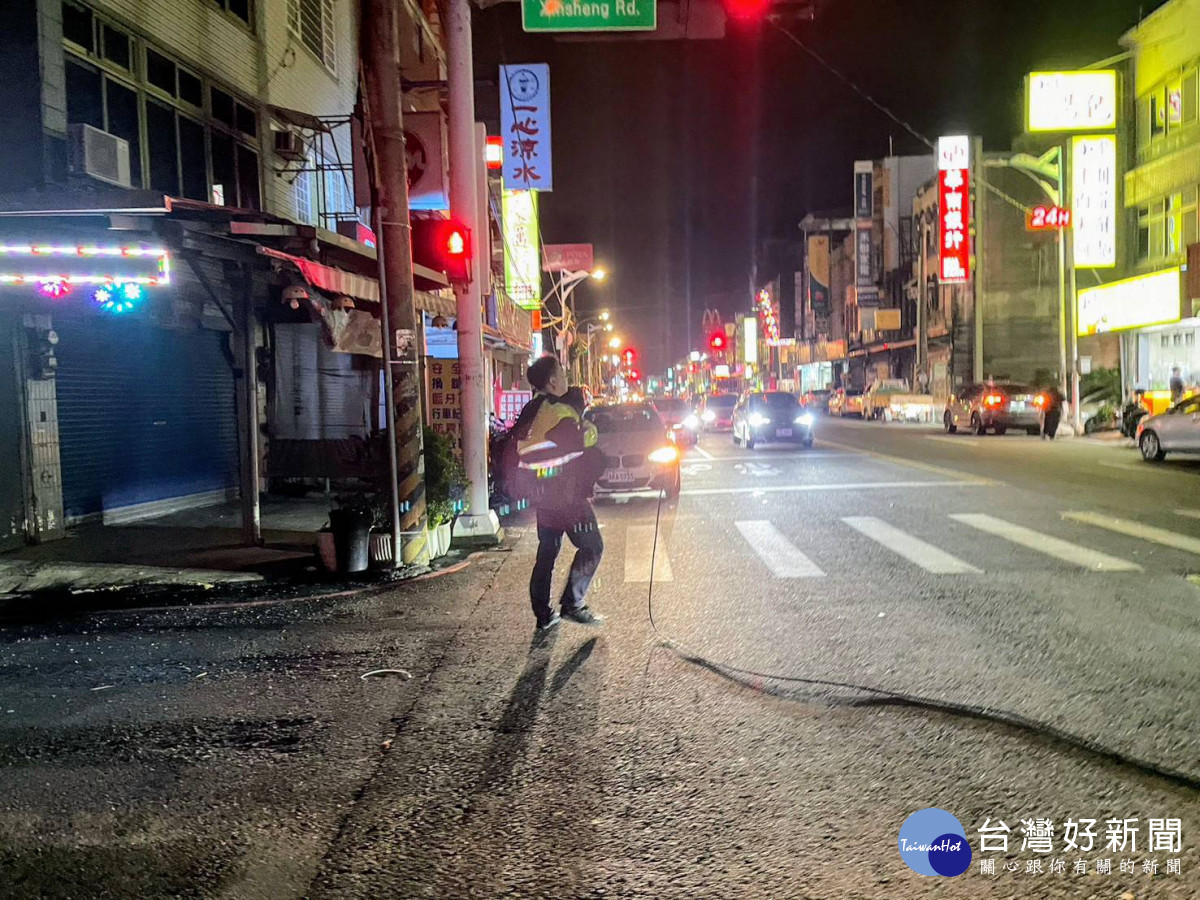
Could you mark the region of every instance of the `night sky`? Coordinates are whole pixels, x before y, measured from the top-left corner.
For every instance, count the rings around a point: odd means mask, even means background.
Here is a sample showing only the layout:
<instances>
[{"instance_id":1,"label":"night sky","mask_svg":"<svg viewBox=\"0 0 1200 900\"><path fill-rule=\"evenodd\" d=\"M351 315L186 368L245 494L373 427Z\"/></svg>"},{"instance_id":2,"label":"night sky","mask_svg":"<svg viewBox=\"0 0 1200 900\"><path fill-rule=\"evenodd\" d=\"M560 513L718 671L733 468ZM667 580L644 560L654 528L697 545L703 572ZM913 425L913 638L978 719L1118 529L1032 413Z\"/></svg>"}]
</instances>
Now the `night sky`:
<instances>
[{"instance_id":1,"label":"night sky","mask_svg":"<svg viewBox=\"0 0 1200 900\"><path fill-rule=\"evenodd\" d=\"M769 26L761 33L731 23L724 41L558 41L521 32L519 4L504 3L476 13L475 42L479 115L494 126L498 115L496 83L498 62L549 62L551 69L555 191L541 196L543 240L550 243L591 242L613 277L602 287L585 285L574 294L581 313L607 306L615 313L619 332L639 348L646 371L659 370L689 350L686 305L689 280L693 307L692 346L700 346L700 313L709 306L729 315L748 306L752 209L751 175L758 155L758 237L792 236L806 212L849 206L853 159L887 156L891 137L895 154L925 152L921 144ZM963 131L983 135L988 150L1005 150L1021 128L1023 77L1030 69L1081 66L1120 53L1118 38L1162 0L990 0L824 0L816 21L787 25L802 41L924 136ZM753 129L756 98L761 104L759 129Z\"/></svg>"}]
</instances>

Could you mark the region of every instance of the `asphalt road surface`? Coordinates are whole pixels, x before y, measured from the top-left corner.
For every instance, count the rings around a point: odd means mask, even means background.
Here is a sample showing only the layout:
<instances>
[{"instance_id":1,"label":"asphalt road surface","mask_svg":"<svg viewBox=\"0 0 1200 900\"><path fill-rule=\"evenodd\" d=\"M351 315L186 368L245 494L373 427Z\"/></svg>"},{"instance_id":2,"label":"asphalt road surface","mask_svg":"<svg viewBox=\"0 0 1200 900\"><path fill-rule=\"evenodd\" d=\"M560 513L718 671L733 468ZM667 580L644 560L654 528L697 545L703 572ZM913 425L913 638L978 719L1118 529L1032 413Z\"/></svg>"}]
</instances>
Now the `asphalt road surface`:
<instances>
[{"instance_id":1,"label":"asphalt road surface","mask_svg":"<svg viewBox=\"0 0 1200 900\"><path fill-rule=\"evenodd\" d=\"M940 435L938 431L821 419L815 448L736 448L727 435L709 435L687 456L679 501L630 498L597 506L607 550L591 600L609 619L598 631L566 624L539 641L524 597L535 537L516 528L511 551L477 556L462 574L319 602L115 613L7 630L0 647L0 897L645 897L649 898L1200 897L1200 589L1186 577L1200 571L1200 463L1181 458L1150 466L1121 443ZM908 814L932 806L956 815L974 852L970 868L956 879L917 875L901 862L896 839ZM1065 845L1066 821L1096 820L1093 849ZM1007 852L981 849L979 828L1007 827ZM1033 818L1052 822L1049 853L1021 829ZM1107 847L1108 819L1137 830L1120 848ZM404 668L414 676L359 677L381 666Z\"/></svg>"}]
</instances>

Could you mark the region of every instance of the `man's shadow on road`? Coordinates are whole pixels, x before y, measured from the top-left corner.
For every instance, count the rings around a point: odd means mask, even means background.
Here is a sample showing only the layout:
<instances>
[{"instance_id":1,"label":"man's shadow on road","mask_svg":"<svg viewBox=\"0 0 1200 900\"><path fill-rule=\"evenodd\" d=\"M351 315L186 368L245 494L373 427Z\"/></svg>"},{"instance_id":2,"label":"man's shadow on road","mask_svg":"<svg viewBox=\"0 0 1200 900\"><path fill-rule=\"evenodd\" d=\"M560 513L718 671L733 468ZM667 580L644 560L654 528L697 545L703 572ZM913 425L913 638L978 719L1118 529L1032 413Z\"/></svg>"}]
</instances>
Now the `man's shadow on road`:
<instances>
[{"instance_id":1,"label":"man's shadow on road","mask_svg":"<svg viewBox=\"0 0 1200 900\"><path fill-rule=\"evenodd\" d=\"M538 713L545 691L551 658L550 651L556 641L557 633L548 635L536 635L531 643L528 660L510 695L485 758L486 762L476 788L476 795L489 793L495 788L508 780L519 759L524 755L529 735ZM550 695L557 694L590 657L598 642L598 637L592 637L578 648L557 670L551 683Z\"/></svg>"}]
</instances>

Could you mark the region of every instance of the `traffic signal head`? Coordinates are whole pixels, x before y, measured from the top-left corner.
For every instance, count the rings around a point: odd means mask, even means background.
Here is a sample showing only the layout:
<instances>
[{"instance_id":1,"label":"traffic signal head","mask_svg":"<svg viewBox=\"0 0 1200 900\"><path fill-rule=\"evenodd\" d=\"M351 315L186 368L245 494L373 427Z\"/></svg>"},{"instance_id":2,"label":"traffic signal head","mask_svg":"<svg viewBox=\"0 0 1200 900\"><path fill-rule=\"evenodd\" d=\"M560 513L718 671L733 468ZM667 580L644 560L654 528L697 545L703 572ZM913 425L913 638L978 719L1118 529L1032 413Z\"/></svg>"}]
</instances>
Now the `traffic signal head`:
<instances>
[{"instance_id":1,"label":"traffic signal head","mask_svg":"<svg viewBox=\"0 0 1200 900\"><path fill-rule=\"evenodd\" d=\"M630 367L633 365L635 357L635 351L631 348L627 348L623 354L623 359L626 366Z\"/></svg>"},{"instance_id":2,"label":"traffic signal head","mask_svg":"<svg viewBox=\"0 0 1200 900\"><path fill-rule=\"evenodd\" d=\"M709 342L710 349L715 352L721 352L725 350L726 346L726 338L724 334L719 332L711 335Z\"/></svg>"},{"instance_id":3,"label":"traffic signal head","mask_svg":"<svg viewBox=\"0 0 1200 900\"><path fill-rule=\"evenodd\" d=\"M764 18L770 6L770 0L724 0L724 4L728 17L735 20L745 21L758 20Z\"/></svg>"},{"instance_id":4,"label":"traffic signal head","mask_svg":"<svg viewBox=\"0 0 1200 900\"><path fill-rule=\"evenodd\" d=\"M487 168L492 171L503 169L503 139L498 136L488 136L486 140L485 151L485 156Z\"/></svg>"},{"instance_id":5,"label":"traffic signal head","mask_svg":"<svg viewBox=\"0 0 1200 900\"><path fill-rule=\"evenodd\" d=\"M471 282L472 247L470 231L457 220L449 219L439 226L437 248L443 269L451 283L463 284Z\"/></svg>"}]
</instances>

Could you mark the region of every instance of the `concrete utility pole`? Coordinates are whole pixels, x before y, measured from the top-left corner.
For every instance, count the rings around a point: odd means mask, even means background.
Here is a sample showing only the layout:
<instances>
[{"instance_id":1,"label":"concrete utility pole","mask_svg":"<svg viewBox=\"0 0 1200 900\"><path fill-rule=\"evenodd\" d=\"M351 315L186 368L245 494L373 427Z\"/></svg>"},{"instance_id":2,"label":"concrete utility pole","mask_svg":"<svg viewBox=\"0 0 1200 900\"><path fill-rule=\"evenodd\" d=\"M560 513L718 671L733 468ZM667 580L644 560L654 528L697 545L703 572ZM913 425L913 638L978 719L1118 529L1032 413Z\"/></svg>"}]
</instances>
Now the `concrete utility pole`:
<instances>
[{"instance_id":1,"label":"concrete utility pole","mask_svg":"<svg viewBox=\"0 0 1200 900\"><path fill-rule=\"evenodd\" d=\"M406 544L401 540L404 532L421 534L426 507L422 450L422 423L418 369L406 158L404 146L398 41L400 0L364 0L361 31L362 67L372 173L372 202L375 213L382 302L383 354L388 417L390 494L392 518L393 564L424 562L429 556L422 536Z\"/></svg>"},{"instance_id":2,"label":"concrete utility pole","mask_svg":"<svg viewBox=\"0 0 1200 900\"><path fill-rule=\"evenodd\" d=\"M504 537L497 516L489 507L487 445L488 436L487 415L490 386L487 380L482 337L481 281L477 276L469 284L456 286L458 344L461 394L463 462L469 482L469 507L455 524L456 544L496 544ZM486 221L480 221L477 183L484 161L477 149L475 133L475 108L471 8L469 0L446 0L444 26L447 39L449 103L450 189L451 211L472 234L476 254L486 242L483 238Z\"/></svg>"}]
</instances>

